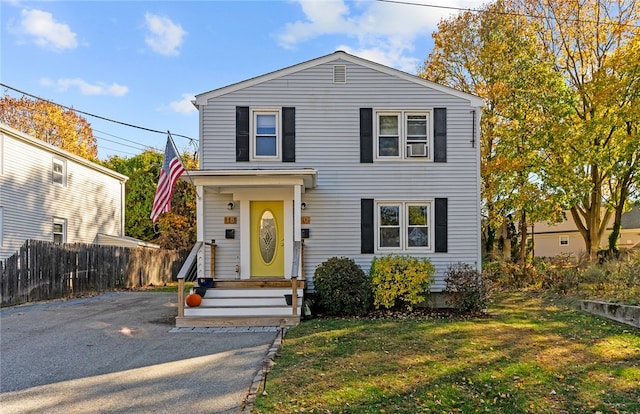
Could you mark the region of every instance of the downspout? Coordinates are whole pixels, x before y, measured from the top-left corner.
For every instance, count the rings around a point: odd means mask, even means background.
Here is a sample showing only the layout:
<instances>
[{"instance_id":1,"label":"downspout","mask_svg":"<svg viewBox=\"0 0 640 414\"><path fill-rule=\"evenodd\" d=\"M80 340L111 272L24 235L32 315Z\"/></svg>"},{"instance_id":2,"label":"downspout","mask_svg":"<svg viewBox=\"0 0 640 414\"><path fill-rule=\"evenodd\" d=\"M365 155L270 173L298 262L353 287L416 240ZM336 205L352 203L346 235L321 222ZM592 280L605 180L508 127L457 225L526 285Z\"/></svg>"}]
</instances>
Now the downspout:
<instances>
[{"instance_id":1,"label":"downspout","mask_svg":"<svg viewBox=\"0 0 640 414\"><path fill-rule=\"evenodd\" d=\"M471 140L472 148L477 148L476 153L477 176L476 178L477 198L478 196L476 213L478 220L476 230L476 240L478 241L477 260L476 268L478 272L482 272L482 251L481 244L482 246L481 227L481 205L482 201L481 188L481 154L480 145L476 145L476 137L477 131L481 131L480 127L481 125L480 121L481 115L481 108L472 109L472 138Z\"/></svg>"}]
</instances>

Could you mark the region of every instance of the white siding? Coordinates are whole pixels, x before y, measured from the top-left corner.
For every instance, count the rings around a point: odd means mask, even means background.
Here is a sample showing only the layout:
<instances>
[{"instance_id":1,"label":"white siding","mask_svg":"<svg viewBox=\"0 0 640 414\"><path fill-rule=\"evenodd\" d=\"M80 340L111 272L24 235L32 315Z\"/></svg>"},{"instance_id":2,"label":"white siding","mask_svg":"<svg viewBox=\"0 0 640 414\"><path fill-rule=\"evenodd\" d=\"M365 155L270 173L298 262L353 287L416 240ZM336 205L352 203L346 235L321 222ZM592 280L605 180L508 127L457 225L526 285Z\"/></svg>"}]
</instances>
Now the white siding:
<instances>
[{"instance_id":1,"label":"white siding","mask_svg":"<svg viewBox=\"0 0 640 414\"><path fill-rule=\"evenodd\" d=\"M317 188L309 190L301 196L308 206L302 215L311 217L311 224L302 226L310 229L310 238L305 240L304 261L306 279L310 280L317 265L334 255L351 257L367 271L373 256L360 254L360 202L362 198L405 200L432 200L437 197L448 197L448 253L423 254L437 266L440 275L434 286L435 290L443 289L442 273L448 265L459 261L480 266L480 232L479 151L477 143L473 145L474 119L469 101L443 92L348 61L336 60L212 98L201 110L202 170L264 168L315 168L318 172ZM402 109L429 109L437 107L447 107L447 163L415 161L375 162L371 164L360 163L359 108ZM235 162L235 110L236 106L248 106L252 108L292 106L296 108L296 163L256 162ZM205 197L205 240L214 238L218 241L226 226L221 225L227 200L218 199L219 195L211 194ZM217 260L218 273L228 272L234 265L238 240L221 244ZM347 83L333 84L333 68L334 64L345 64L347 69Z\"/></svg>"},{"instance_id":2,"label":"white siding","mask_svg":"<svg viewBox=\"0 0 640 414\"><path fill-rule=\"evenodd\" d=\"M55 154L51 151L3 128L4 135L3 144L4 170L0 180L0 205L4 209L3 241L0 251L0 259L4 259L16 252L26 239L52 240L53 217L66 219L66 242L71 242L93 243L98 232L121 237L124 218L122 201L125 177L115 173L107 174L96 163L93 169L88 161L79 161L72 155L66 155L58 150ZM66 187L52 183L52 163L54 157L66 160Z\"/></svg>"}]
</instances>

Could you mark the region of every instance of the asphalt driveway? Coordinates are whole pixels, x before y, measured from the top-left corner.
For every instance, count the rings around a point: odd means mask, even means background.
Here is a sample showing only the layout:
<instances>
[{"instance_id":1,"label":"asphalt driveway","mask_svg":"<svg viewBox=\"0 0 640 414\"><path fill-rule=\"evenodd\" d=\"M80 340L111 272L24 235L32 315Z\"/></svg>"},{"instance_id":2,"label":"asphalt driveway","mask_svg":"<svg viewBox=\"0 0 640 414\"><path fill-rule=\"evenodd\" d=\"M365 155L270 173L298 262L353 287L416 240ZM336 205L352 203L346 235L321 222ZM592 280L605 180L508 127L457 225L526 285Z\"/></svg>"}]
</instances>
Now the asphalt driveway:
<instances>
[{"instance_id":1,"label":"asphalt driveway","mask_svg":"<svg viewBox=\"0 0 640 414\"><path fill-rule=\"evenodd\" d=\"M261 368L270 346L278 334L272 330L261 332L225 332L204 329L187 332L173 329L177 306L177 294L153 292L111 292L94 297L24 305L0 310L0 413L237 413L256 375Z\"/></svg>"}]
</instances>

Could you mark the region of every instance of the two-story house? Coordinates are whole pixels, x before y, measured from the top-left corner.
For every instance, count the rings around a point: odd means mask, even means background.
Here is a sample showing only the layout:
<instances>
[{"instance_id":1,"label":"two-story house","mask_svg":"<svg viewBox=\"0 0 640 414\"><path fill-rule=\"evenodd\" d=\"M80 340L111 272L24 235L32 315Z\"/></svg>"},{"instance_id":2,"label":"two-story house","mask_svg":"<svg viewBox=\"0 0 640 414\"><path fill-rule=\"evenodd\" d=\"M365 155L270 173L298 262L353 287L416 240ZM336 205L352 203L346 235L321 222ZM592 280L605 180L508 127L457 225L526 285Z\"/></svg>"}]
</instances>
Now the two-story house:
<instances>
[{"instance_id":1,"label":"two-story house","mask_svg":"<svg viewBox=\"0 0 640 414\"><path fill-rule=\"evenodd\" d=\"M199 111L201 170L188 172L200 196L197 205L197 237L200 242L215 243L215 249L203 247L198 254L198 277L251 282L258 288L299 275L308 291L313 289L314 268L329 258L346 256L354 260L367 272L374 256L397 254L429 258L438 270L432 292L444 290L444 273L449 265L462 262L481 268L479 127L482 99L340 51L196 96L195 104ZM188 318L224 315L214 302L206 303L216 289L209 290L200 308L185 308L185 318L178 318L178 325L199 324ZM246 312L246 316L275 315L273 309L264 308ZM303 241L302 259L298 260L296 246ZM230 314L244 315L242 308L235 308ZM200 325L216 323L212 319Z\"/></svg>"},{"instance_id":2,"label":"two-story house","mask_svg":"<svg viewBox=\"0 0 640 414\"><path fill-rule=\"evenodd\" d=\"M86 243L121 244L134 242L124 238L124 204L126 176L89 161L8 126L0 123L0 261L10 257L29 239L66 243Z\"/></svg>"}]
</instances>

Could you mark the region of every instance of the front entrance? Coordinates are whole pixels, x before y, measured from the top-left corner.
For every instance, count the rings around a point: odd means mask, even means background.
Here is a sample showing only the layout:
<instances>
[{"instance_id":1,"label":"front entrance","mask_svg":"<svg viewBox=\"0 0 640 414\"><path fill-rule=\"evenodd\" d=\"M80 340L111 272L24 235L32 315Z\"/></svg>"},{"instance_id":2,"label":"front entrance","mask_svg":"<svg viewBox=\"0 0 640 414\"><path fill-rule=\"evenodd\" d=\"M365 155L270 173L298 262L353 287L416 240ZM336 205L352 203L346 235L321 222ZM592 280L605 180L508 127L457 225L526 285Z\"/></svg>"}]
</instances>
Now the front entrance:
<instances>
[{"instance_id":1,"label":"front entrance","mask_svg":"<svg viewBox=\"0 0 640 414\"><path fill-rule=\"evenodd\" d=\"M284 210L282 201L250 201L250 208L251 270L251 277L284 277Z\"/></svg>"}]
</instances>

